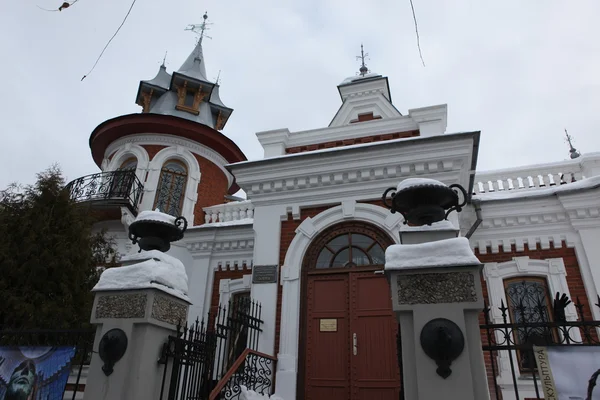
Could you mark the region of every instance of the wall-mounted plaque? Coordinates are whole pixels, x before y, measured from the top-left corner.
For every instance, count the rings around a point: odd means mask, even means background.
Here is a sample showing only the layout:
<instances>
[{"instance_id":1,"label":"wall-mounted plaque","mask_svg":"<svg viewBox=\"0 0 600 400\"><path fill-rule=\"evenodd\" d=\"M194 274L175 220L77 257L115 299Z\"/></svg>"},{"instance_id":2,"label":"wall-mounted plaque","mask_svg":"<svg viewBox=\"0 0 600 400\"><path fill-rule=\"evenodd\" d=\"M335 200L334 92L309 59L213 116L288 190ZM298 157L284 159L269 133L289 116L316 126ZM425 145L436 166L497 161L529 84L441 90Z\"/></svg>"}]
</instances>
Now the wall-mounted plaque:
<instances>
[{"instance_id":1,"label":"wall-mounted plaque","mask_svg":"<svg viewBox=\"0 0 600 400\"><path fill-rule=\"evenodd\" d=\"M271 283L277 283L278 279L278 265L254 265L252 275L252 284Z\"/></svg>"},{"instance_id":2,"label":"wall-mounted plaque","mask_svg":"<svg viewBox=\"0 0 600 400\"><path fill-rule=\"evenodd\" d=\"M333 318L334 319L320 319L320 332L337 332L337 319Z\"/></svg>"}]
</instances>

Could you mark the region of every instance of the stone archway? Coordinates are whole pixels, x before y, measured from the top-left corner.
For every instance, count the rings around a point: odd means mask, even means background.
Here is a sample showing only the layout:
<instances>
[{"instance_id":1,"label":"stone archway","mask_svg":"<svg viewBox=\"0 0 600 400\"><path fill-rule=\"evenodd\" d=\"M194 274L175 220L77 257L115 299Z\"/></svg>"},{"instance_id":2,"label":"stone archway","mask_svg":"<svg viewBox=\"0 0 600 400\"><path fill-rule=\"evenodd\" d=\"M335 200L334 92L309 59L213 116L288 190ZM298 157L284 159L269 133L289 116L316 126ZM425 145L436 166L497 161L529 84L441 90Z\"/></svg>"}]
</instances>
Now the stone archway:
<instances>
[{"instance_id":1,"label":"stone archway","mask_svg":"<svg viewBox=\"0 0 600 400\"><path fill-rule=\"evenodd\" d=\"M304 257L312 241L317 237L319 233L336 224L347 221L361 221L373 225L379 229L393 241L398 242L398 231L402 218L397 214L390 214L389 210L375 205L350 201L345 201L340 205L326 210L314 217L305 219L298 228L295 236L286 252L285 261L281 271L282 289L281 322L277 372L277 383L276 394L284 398L295 399L297 394L298 361L300 322L301 284L301 268Z\"/></svg>"}]
</instances>

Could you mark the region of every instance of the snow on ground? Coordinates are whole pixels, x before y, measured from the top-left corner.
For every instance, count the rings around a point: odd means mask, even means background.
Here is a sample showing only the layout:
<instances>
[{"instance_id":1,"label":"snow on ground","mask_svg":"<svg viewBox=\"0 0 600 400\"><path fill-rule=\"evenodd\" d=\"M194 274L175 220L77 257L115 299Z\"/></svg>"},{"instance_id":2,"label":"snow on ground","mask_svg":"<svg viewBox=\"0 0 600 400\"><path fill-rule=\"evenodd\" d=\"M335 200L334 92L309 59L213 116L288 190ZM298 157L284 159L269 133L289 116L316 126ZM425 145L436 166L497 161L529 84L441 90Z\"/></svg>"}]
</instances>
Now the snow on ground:
<instances>
[{"instance_id":1,"label":"snow on ground","mask_svg":"<svg viewBox=\"0 0 600 400\"><path fill-rule=\"evenodd\" d=\"M481 263L474 254L470 247L468 239L464 237L453 238L437 241L418 244L393 245L388 247L385 253L385 270L413 269L423 267L446 267L479 264Z\"/></svg>"},{"instance_id":2,"label":"snow on ground","mask_svg":"<svg viewBox=\"0 0 600 400\"><path fill-rule=\"evenodd\" d=\"M273 395L273 396L259 394L254 391L250 390L247 389L244 385L240 385L242 393L241 394L241 399L244 400L283 400L281 397Z\"/></svg>"}]
</instances>

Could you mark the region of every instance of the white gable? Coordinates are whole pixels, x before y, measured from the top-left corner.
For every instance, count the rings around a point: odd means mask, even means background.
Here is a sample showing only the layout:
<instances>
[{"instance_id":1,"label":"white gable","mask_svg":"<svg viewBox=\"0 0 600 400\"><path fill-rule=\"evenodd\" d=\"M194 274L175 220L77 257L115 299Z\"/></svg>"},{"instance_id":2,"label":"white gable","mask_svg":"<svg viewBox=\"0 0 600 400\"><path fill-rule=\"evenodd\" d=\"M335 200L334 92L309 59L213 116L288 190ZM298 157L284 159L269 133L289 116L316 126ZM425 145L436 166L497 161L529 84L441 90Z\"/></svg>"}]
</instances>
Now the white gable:
<instances>
[{"instance_id":1,"label":"white gable","mask_svg":"<svg viewBox=\"0 0 600 400\"><path fill-rule=\"evenodd\" d=\"M358 120L359 115L372 114L375 119L382 119L398 117L402 114L395 108L391 102L391 97L387 78L380 75L370 74L365 76L344 80L338 87L343 103L328 127L344 126Z\"/></svg>"}]
</instances>

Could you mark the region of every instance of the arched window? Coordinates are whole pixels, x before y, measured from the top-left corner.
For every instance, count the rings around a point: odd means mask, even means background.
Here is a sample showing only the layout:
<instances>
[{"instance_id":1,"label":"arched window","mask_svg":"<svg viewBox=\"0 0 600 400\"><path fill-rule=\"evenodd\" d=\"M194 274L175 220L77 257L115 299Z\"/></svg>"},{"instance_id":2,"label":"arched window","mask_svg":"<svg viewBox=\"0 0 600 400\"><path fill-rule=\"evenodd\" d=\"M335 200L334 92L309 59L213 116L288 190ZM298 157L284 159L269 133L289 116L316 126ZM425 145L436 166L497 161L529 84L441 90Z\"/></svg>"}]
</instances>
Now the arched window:
<instances>
[{"instance_id":1,"label":"arched window","mask_svg":"<svg viewBox=\"0 0 600 400\"><path fill-rule=\"evenodd\" d=\"M517 277L504 280L504 286L510 320L515 324L525 323L530 324L546 324L552 321L552 314L551 301L548 286L546 279L539 277ZM523 344L527 343L537 345L545 345L553 343L556 333L554 329L544 326L513 330L517 344ZM521 372L529 372L536 368L536 362L531 351L518 351L517 355Z\"/></svg>"},{"instance_id":2,"label":"arched window","mask_svg":"<svg viewBox=\"0 0 600 400\"><path fill-rule=\"evenodd\" d=\"M137 159L134 157L130 158L129 158L124 161L119 168L119 170L129 171L134 170L137 168Z\"/></svg>"},{"instance_id":3,"label":"arched window","mask_svg":"<svg viewBox=\"0 0 600 400\"><path fill-rule=\"evenodd\" d=\"M368 224L352 222L333 226L327 229L312 243L305 258L306 268L311 269L324 269L333 268L337 269L358 267L375 266L379 267L385 264L385 250L392 242L387 236Z\"/></svg>"},{"instance_id":4,"label":"arched window","mask_svg":"<svg viewBox=\"0 0 600 400\"><path fill-rule=\"evenodd\" d=\"M184 198L187 180L187 168L180 162L175 160L171 160L166 162L162 168L156 194L154 208L158 208L162 212L175 216L180 214Z\"/></svg>"},{"instance_id":5,"label":"arched window","mask_svg":"<svg viewBox=\"0 0 600 400\"><path fill-rule=\"evenodd\" d=\"M135 173L137 166L137 160L134 156L125 160L117 170L111 173L112 177L110 188L111 192L111 197L128 197L132 185L135 179Z\"/></svg>"}]
</instances>

